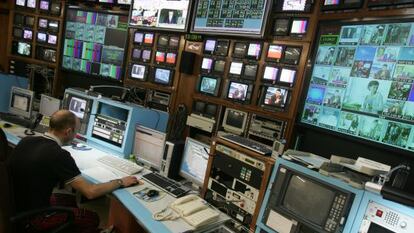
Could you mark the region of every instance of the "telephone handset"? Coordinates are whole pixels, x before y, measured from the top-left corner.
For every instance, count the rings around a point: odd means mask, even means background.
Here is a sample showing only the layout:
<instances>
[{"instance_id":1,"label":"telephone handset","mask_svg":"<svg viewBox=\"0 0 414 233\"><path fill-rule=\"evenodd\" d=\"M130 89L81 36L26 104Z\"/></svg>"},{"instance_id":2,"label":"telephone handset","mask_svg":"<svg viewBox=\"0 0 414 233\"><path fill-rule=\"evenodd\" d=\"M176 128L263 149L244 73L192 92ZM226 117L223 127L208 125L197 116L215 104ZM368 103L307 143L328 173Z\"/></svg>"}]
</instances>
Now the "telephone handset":
<instances>
[{"instance_id":1,"label":"telephone handset","mask_svg":"<svg viewBox=\"0 0 414 233\"><path fill-rule=\"evenodd\" d=\"M219 214L217 211L208 206L207 202L199 197L191 194L178 199L171 204L171 208L175 211L188 223L196 228L203 225L213 222L218 218Z\"/></svg>"}]
</instances>

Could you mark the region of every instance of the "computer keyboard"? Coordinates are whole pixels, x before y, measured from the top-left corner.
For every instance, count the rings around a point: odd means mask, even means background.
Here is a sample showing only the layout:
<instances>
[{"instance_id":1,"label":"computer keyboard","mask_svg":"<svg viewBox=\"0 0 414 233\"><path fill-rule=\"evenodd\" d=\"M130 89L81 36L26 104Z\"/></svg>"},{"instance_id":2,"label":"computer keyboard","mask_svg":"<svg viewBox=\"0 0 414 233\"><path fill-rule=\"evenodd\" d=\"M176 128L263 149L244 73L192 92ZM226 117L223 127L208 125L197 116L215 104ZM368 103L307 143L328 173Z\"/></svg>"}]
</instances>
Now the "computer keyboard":
<instances>
[{"instance_id":1,"label":"computer keyboard","mask_svg":"<svg viewBox=\"0 0 414 233\"><path fill-rule=\"evenodd\" d=\"M163 176L157 173L149 173L142 176L143 178L154 185L167 192L173 196L177 198L182 196L186 194L186 193L190 191L190 189L184 186L178 182L169 178Z\"/></svg>"},{"instance_id":2,"label":"computer keyboard","mask_svg":"<svg viewBox=\"0 0 414 233\"><path fill-rule=\"evenodd\" d=\"M28 128L30 128L32 123L32 120L23 118L19 116L13 114L2 112L0 112L0 119L4 121L5 121L22 126Z\"/></svg>"},{"instance_id":3,"label":"computer keyboard","mask_svg":"<svg viewBox=\"0 0 414 233\"><path fill-rule=\"evenodd\" d=\"M242 137L237 135L231 134L222 134L224 135L220 135L220 138L249 149L258 153L265 156L271 156L272 152L271 148L270 148L267 146L261 144L250 139Z\"/></svg>"},{"instance_id":4,"label":"computer keyboard","mask_svg":"<svg viewBox=\"0 0 414 233\"><path fill-rule=\"evenodd\" d=\"M110 167L120 171L129 175L131 175L135 174L139 172L144 168L130 161L115 156L107 155L96 159L100 162Z\"/></svg>"}]
</instances>

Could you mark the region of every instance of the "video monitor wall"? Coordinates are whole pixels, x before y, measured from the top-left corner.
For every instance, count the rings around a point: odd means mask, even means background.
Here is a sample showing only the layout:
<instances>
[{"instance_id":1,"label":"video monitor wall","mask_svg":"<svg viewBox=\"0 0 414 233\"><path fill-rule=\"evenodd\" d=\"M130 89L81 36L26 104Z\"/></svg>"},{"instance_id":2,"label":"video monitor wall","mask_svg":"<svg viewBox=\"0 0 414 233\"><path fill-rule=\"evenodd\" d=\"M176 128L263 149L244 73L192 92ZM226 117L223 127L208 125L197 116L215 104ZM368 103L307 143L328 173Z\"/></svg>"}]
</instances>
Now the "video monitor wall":
<instances>
[{"instance_id":1,"label":"video monitor wall","mask_svg":"<svg viewBox=\"0 0 414 233\"><path fill-rule=\"evenodd\" d=\"M267 0L227 1L204 0L197 0L195 14L192 27L192 31L196 33L229 35L235 35L251 37L262 37L263 35L268 14L270 10L270 5L271 1Z\"/></svg>"},{"instance_id":2,"label":"video monitor wall","mask_svg":"<svg viewBox=\"0 0 414 233\"><path fill-rule=\"evenodd\" d=\"M64 43L62 61L62 68L69 71L74 71L100 77L108 78L114 80L121 80L124 64L124 54L126 50L128 16L114 13L106 13L78 8L70 5L67 10L66 23L64 35Z\"/></svg>"},{"instance_id":3,"label":"video monitor wall","mask_svg":"<svg viewBox=\"0 0 414 233\"><path fill-rule=\"evenodd\" d=\"M189 14L191 5L191 1L187 0L178 0L174 1L164 0L134 0L132 6L129 25L132 27L149 28L153 28L178 31L186 31L188 26Z\"/></svg>"},{"instance_id":4,"label":"video monitor wall","mask_svg":"<svg viewBox=\"0 0 414 233\"><path fill-rule=\"evenodd\" d=\"M312 74L301 118L302 123L318 127L410 151L414 151L414 27L414 21L372 22L364 24L322 24L320 30Z\"/></svg>"}]
</instances>

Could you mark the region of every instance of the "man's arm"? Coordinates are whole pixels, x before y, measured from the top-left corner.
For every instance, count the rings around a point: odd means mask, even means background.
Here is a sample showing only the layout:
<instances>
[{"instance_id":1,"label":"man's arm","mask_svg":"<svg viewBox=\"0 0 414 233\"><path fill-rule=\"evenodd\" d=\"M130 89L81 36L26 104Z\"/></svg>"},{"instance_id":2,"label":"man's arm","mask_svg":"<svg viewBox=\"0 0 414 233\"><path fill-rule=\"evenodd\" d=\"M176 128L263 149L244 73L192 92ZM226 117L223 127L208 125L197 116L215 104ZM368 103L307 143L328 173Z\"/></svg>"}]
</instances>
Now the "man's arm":
<instances>
[{"instance_id":1,"label":"man's arm","mask_svg":"<svg viewBox=\"0 0 414 233\"><path fill-rule=\"evenodd\" d=\"M111 192L121 187L126 187L140 183L136 177L132 176L128 176L121 179L113 180L108 182L97 184L93 184L89 182L81 176L80 176L75 179L69 183L70 186L80 192L86 197L89 199L93 199L101 196Z\"/></svg>"}]
</instances>

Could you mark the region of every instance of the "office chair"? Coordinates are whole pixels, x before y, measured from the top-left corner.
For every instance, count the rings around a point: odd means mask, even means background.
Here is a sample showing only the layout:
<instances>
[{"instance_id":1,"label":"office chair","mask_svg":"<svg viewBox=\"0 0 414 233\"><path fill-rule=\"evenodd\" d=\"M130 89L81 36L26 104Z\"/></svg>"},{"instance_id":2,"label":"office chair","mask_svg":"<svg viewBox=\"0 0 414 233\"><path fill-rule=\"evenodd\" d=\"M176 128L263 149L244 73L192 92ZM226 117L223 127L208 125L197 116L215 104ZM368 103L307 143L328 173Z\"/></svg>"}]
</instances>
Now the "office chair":
<instances>
[{"instance_id":1,"label":"office chair","mask_svg":"<svg viewBox=\"0 0 414 233\"><path fill-rule=\"evenodd\" d=\"M49 232L53 233L62 232L72 225L74 219L74 215L72 209L63 207L47 207L28 211L16 214L14 210L13 189L12 183L10 178L10 174L11 174L8 170L7 162L8 150L8 142L4 132L0 127L0 186L2 191L0 193L0 233L20 233L25 232L26 226L27 226L26 222L32 218L41 214L54 212L63 213L67 213L67 219L65 223L49 231ZM33 232L31 228L31 232Z\"/></svg>"}]
</instances>

